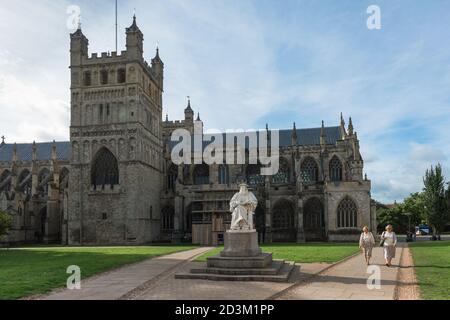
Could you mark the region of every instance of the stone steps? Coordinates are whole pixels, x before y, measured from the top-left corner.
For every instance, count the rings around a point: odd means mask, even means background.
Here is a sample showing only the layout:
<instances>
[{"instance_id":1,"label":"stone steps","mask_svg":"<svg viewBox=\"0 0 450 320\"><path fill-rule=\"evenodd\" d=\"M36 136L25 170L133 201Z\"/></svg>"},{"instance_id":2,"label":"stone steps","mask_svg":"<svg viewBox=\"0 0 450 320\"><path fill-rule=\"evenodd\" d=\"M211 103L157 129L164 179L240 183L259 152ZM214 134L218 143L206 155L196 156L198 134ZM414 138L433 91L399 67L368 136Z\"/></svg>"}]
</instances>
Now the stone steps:
<instances>
[{"instance_id":1,"label":"stone steps","mask_svg":"<svg viewBox=\"0 0 450 320\"><path fill-rule=\"evenodd\" d=\"M233 275L277 275L281 270L286 261L283 260L274 260L271 266L264 268L213 268L215 267L207 268L209 267L203 268L199 268L191 269L191 273L198 274L210 274Z\"/></svg>"},{"instance_id":2,"label":"stone steps","mask_svg":"<svg viewBox=\"0 0 450 320\"><path fill-rule=\"evenodd\" d=\"M277 274L229 274L203 273L184 273L176 274L175 277L177 279L196 279L201 280L224 281L253 281L276 282L287 282L296 264L292 262L287 263L283 262L279 271ZM248 272L252 269L247 269Z\"/></svg>"},{"instance_id":3,"label":"stone steps","mask_svg":"<svg viewBox=\"0 0 450 320\"><path fill-rule=\"evenodd\" d=\"M269 267L272 263L273 259L272 257L272 253L263 253L259 255L252 257L224 257L220 255L213 257L209 257L207 260L207 268L218 268L241 269L245 269L264 268Z\"/></svg>"}]
</instances>

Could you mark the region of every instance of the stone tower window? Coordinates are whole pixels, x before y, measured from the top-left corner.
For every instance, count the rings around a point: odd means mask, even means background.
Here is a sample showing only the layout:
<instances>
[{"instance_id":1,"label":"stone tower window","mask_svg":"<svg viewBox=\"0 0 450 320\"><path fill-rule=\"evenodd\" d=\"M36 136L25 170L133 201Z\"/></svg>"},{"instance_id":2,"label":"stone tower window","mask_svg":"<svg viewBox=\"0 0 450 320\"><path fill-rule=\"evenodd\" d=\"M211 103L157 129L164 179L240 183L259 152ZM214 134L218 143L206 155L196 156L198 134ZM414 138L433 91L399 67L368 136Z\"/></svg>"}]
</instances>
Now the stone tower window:
<instances>
[{"instance_id":1,"label":"stone tower window","mask_svg":"<svg viewBox=\"0 0 450 320\"><path fill-rule=\"evenodd\" d=\"M318 167L316 162L313 158L309 157L302 162L301 169L301 175L303 182L309 183L318 181Z\"/></svg>"},{"instance_id":2,"label":"stone tower window","mask_svg":"<svg viewBox=\"0 0 450 320\"><path fill-rule=\"evenodd\" d=\"M125 83L126 81L126 70L124 69L119 69L117 75L117 82L120 83Z\"/></svg>"},{"instance_id":3,"label":"stone tower window","mask_svg":"<svg viewBox=\"0 0 450 320\"><path fill-rule=\"evenodd\" d=\"M91 172L91 183L95 190L100 187L103 191L107 187L114 188L114 186L119 184L119 173L118 162L115 156L106 148L102 148L98 152L92 165Z\"/></svg>"},{"instance_id":4,"label":"stone tower window","mask_svg":"<svg viewBox=\"0 0 450 320\"><path fill-rule=\"evenodd\" d=\"M161 213L161 230L164 231L173 231L174 229L174 208L170 206L166 206L168 207L164 207Z\"/></svg>"},{"instance_id":5,"label":"stone tower window","mask_svg":"<svg viewBox=\"0 0 450 320\"><path fill-rule=\"evenodd\" d=\"M357 207L354 201L348 197L345 197L341 202L338 207L338 212L337 210L338 216L337 215L338 222L338 228L356 228L357 226Z\"/></svg>"},{"instance_id":6,"label":"stone tower window","mask_svg":"<svg viewBox=\"0 0 450 320\"><path fill-rule=\"evenodd\" d=\"M331 181L342 181L343 179L343 167L341 162L337 156L334 156L331 160L329 165L330 177Z\"/></svg>"},{"instance_id":7,"label":"stone tower window","mask_svg":"<svg viewBox=\"0 0 450 320\"><path fill-rule=\"evenodd\" d=\"M106 70L102 70L100 73L100 82L103 86L104 85L108 84L108 71Z\"/></svg>"},{"instance_id":8,"label":"stone tower window","mask_svg":"<svg viewBox=\"0 0 450 320\"><path fill-rule=\"evenodd\" d=\"M229 171L229 167L226 165L221 165L219 166L218 175L219 175L218 178L219 184L229 184L230 182Z\"/></svg>"},{"instance_id":9,"label":"stone tower window","mask_svg":"<svg viewBox=\"0 0 450 320\"><path fill-rule=\"evenodd\" d=\"M84 86L91 86L92 84L92 78L91 73L90 71L86 71L85 73L84 71L83 78L83 82Z\"/></svg>"},{"instance_id":10,"label":"stone tower window","mask_svg":"<svg viewBox=\"0 0 450 320\"><path fill-rule=\"evenodd\" d=\"M167 178L168 188L170 190L175 190L176 182L178 175L178 168L176 165L172 164L169 169Z\"/></svg>"}]
</instances>

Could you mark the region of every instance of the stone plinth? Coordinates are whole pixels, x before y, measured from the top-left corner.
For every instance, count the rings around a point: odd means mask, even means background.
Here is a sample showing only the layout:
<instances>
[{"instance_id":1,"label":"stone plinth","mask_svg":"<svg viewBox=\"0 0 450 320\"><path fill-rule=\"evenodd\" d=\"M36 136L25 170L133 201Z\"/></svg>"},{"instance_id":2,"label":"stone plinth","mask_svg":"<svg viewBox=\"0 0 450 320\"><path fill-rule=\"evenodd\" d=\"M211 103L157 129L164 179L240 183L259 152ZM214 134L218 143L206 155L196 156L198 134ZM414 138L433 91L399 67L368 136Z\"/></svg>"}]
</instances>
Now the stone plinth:
<instances>
[{"instance_id":1,"label":"stone plinth","mask_svg":"<svg viewBox=\"0 0 450 320\"><path fill-rule=\"evenodd\" d=\"M262 252L259 246L258 241L258 233L255 231L250 231L246 232L240 231L229 231L224 235L225 245L225 249L221 253L221 257L255 257L260 256Z\"/></svg>"},{"instance_id":2,"label":"stone plinth","mask_svg":"<svg viewBox=\"0 0 450 320\"><path fill-rule=\"evenodd\" d=\"M287 282L295 264L286 262L281 260L273 260L272 253L262 253L258 243L258 233L255 231L228 231L225 235L225 249L218 255L207 259L206 267L193 268L190 273L178 274L174 276L179 279L196 279L220 281L258 281Z\"/></svg>"}]
</instances>

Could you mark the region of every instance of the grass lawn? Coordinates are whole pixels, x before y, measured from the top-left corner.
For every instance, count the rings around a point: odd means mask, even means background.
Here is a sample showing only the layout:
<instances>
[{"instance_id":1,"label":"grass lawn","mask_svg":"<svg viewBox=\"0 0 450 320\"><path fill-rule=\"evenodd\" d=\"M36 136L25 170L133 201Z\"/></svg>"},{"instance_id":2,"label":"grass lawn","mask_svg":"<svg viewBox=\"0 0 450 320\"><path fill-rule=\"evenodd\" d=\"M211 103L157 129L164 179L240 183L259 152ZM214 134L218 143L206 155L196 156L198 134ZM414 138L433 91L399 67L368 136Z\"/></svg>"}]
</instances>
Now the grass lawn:
<instances>
[{"instance_id":1,"label":"grass lawn","mask_svg":"<svg viewBox=\"0 0 450 320\"><path fill-rule=\"evenodd\" d=\"M440 242L417 242L410 244L410 249L411 249L415 266L415 270L418 280L422 299L433 300L443 299L448 300L450 299L450 241Z\"/></svg>"},{"instance_id":2,"label":"grass lawn","mask_svg":"<svg viewBox=\"0 0 450 320\"><path fill-rule=\"evenodd\" d=\"M263 252L272 252L274 259L280 259L288 261L293 261L301 263L316 263L314 262L333 263L339 261L358 252L359 250L358 245L347 243L343 244L335 243L323 243L318 244L279 244L261 245ZM223 247L219 247L195 259L199 262L204 262L210 256L218 255L223 249Z\"/></svg>"},{"instance_id":3,"label":"grass lawn","mask_svg":"<svg viewBox=\"0 0 450 320\"><path fill-rule=\"evenodd\" d=\"M11 299L16 299L30 295L46 293L52 289L65 286L69 276L66 272L68 266L75 265L81 267L82 279L95 274L128 264L163 255L195 248L196 246L180 245L182 246L154 246L132 247L40 247L8 250L0 249L0 300Z\"/></svg>"}]
</instances>

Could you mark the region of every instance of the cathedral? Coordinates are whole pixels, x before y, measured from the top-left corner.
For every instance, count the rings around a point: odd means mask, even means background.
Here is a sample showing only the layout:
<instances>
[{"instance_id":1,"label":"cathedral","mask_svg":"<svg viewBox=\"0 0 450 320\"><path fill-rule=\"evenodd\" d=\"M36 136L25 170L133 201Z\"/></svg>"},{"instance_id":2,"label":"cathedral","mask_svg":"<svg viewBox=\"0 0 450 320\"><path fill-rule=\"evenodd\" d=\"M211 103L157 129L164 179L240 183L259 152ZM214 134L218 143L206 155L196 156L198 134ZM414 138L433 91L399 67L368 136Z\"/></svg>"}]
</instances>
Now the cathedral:
<instances>
[{"instance_id":1,"label":"cathedral","mask_svg":"<svg viewBox=\"0 0 450 320\"><path fill-rule=\"evenodd\" d=\"M26 144L9 144L3 137L0 147L0 210L12 216L12 227L8 236L0 241L10 245L42 243L73 245L135 245L164 242L216 245L223 243L224 234L230 226L229 200L239 188L239 182L245 180L259 201L254 220L261 242L356 241L364 224L376 231L375 203L371 198L371 183L363 171L364 163L360 151L359 141L351 119L347 126L341 114L338 125L330 127L323 125L308 129L297 129L295 124L288 129L279 131L279 172L271 177L260 175L261 164L223 164L219 165L193 164L175 165L171 159L171 137L173 130L184 129L193 133L196 126L204 127L200 116L195 116L190 100L184 111L184 119L175 121L163 117L164 65L157 50L155 57L149 63L144 59L143 48L144 37L134 17L132 24L126 31L126 51L88 55L89 42L80 27L70 37L71 108L70 141Z\"/></svg>"}]
</instances>

